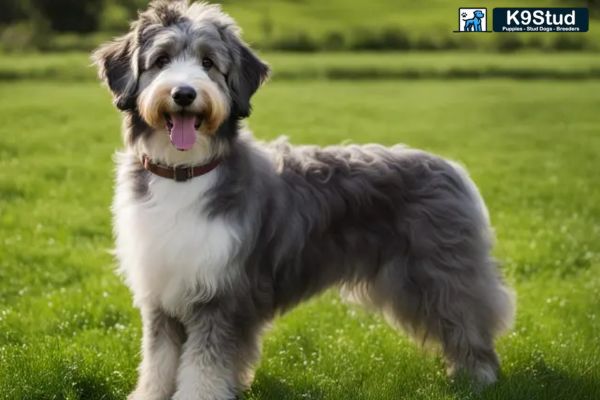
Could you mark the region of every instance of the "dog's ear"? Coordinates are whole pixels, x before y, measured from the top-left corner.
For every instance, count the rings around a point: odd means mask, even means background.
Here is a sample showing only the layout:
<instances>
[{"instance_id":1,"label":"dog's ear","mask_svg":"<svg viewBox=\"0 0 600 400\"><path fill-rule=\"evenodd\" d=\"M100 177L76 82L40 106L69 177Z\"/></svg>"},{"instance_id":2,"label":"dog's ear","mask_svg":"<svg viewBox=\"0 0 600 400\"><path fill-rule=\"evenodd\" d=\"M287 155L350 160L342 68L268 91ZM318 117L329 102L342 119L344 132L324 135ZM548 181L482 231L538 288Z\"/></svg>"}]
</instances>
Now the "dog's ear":
<instances>
[{"instance_id":1,"label":"dog's ear","mask_svg":"<svg viewBox=\"0 0 600 400\"><path fill-rule=\"evenodd\" d=\"M103 45L93 52L92 59L98 68L99 77L106 83L114 95L115 101L115 105L122 111L134 109L136 107L137 75L137 53L135 50L135 31L118 38L113 41Z\"/></svg>"},{"instance_id":2,"label":"dog's ear","mask_svg":"<svg viewBox=\"0 0 600 400\"><path fill-rule=\"evenodd\" d=\"M227 82L230 89L233 105L232 113L239 118L244 118L249 116L251 111L250 99L263 82L268 78L270 71L269 66L261 60L258 57L239 37L237 33L227 30L225 37L230 47L233 60L232 66L227 77Z\"/></svg>"}]
</instances>

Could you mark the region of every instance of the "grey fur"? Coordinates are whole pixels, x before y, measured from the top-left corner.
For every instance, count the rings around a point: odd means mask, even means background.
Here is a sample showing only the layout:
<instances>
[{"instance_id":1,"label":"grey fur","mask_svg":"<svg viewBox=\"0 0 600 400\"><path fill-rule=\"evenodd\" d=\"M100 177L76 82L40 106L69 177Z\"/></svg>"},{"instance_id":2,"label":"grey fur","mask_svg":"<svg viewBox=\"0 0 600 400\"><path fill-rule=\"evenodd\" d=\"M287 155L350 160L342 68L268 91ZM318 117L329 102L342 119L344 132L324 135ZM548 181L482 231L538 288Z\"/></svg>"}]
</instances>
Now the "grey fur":
<instances>
[{"instance_id":1,"label":"grey fur","mask_svg":"<svg viewBox=\"0 0 600 400\"><path fill-rule=\"evenodd\" d=\"M146 306L142 308L142 317L144 326L142 344L143 359L140 368L140 377L135 392L129 398L154 399L169 399L175 391L176 374L182 347L187 340L185 329L181 322L166 314L160 309Z\"/></svg>"},{"instance_id":2,"label":"grey fur","mask_svg":"<svg viewBox=\"0 0 600 400\"><path fill-rule=\"evenodd\" d=\"M260 350L260 333L274 317L326 288L338 285L346 296L381 311L392 323L403 327L419 341L439 342L452 372L465 371L481 384L495 381L499 366L493 343L496 336L510 325L514 312L513 294L503 283L491 254L493 238L486 209L476 187L461 166L430 154L400 146L386 148L380 145L315 147L290 145L283 139L265 146L241 133L238 121L250 113L250 98L268 74L268 68L244 45L232 20L211 6L203 6L202 18L189 14L186 1L155 1L133 26L131 33L95 53L101 75L117 98L122 98L126 87L137 87L128 95L135 97L153 75L147 70L153 47L160 40L175 40L183 52L190 51L189 43L201 42L217 54L220 73L210 76L231 99L231 114L215 134L212 154L222 156L217 185L207 194L211 217L222 217L236 226L243 243L232 264L241 269L234 283L220 288L211 300L189 305L194 311L183 317L168 318L160 308L143 311L147 358L153 358L153 348L175 342L174 352L181 352L181 365L192 364L201 358L203 368L197 378L205 387L224 386L219 397L197 394L199 398L229 398L248 385ZM154 133L131 107L123 107L128 122L125 126L128 147ZM148 175L133 161L125 166L137 201L144 201L153 194L148 189ZM138 398L168 398L176 388L175 399L184 398L184 388L191 383L180 377L177 383L165 381L166 392L153 394L138 385ZM130 56L138 55L138 73ZM173 327L184 326L185 336Z\"/></svg>"},{"instance_id":3,"label":"grey fur","mask_svg":"<svg viewBox=\"0 0 600 400\"><path fill-rule=\"evenodd\" d=\"M93 58L99 69L99 77L107 82L108 85L115 97L115 104L121 110L133 109L135 101L134 96L137 89L137 77L135 73L134 61L132 60L135 43L135 32L131 32L126 35L119 38L112 42L105 45L96 51Z\"/></svg>"}]
</instances>

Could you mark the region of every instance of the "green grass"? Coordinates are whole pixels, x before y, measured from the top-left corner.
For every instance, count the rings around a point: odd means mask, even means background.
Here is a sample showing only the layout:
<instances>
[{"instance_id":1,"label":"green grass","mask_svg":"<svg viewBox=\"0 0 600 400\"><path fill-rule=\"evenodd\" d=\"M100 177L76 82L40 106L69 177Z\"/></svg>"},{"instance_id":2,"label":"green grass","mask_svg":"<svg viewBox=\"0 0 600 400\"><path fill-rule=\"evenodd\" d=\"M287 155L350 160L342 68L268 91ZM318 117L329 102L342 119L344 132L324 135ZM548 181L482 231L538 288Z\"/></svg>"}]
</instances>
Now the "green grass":
<instances>
[{"instance_id":1,"label":"green grass","mask_svg":"<svg viewBox=\"0 0 600 400\"><path fill-rule=\"evenodd\" d=\"M310 79L355 79L432 78L437 79L460 78L497 77L517 78L600 79L600 55L593 53L551 53L547 54L536 52L509 54L462 52L432 52L387 53L365 52L354 53L344 52L304 54L300 53L260 52L261 57L268 61L273 68L273 80ZM22 79L31 79L71 81L90 81L96 79L96 71L91 65L89 53L75 53L26 54L10 57L0 57L0 82Z\"/></svg>"},{"instance_id":2,"label":"green grass","mask_svg":"<svg viewBox=\"0 0 600 400\"><path fill-rule=\"evenodd\" d=\"M380 142L386 144L401 142L459 160L467 166L486 199L498 237L497 255L503 262L504 273L519 295L516 328L498 342L498 348L503 361L503 377L497 385L477 395L445 379L440 356L425 353L374 315L341 303L332 291L278 319L265 339L264 355L248 399L539 399L594 399L600 397L600 139L600 81L483 79L479 80L273 80L257 94L250 124L258 138L269 139L285 133L296 143ZM112 108L109 93L88 78L81 80L20 80L0 82L0 295L0 399L122 399L135 383L141 323L126 288L112 270L110 214L113 168L111 155L120 145L118 113ZM326 64L332 55L320 60L275 56L274 65ZM564 60L551 61L562 68L572 62ZM430 69L430 61L410 61ZM372 56L373 65L388 61ZM459 64L462 57L444 56Z\"/></svg>"}]
</instances>

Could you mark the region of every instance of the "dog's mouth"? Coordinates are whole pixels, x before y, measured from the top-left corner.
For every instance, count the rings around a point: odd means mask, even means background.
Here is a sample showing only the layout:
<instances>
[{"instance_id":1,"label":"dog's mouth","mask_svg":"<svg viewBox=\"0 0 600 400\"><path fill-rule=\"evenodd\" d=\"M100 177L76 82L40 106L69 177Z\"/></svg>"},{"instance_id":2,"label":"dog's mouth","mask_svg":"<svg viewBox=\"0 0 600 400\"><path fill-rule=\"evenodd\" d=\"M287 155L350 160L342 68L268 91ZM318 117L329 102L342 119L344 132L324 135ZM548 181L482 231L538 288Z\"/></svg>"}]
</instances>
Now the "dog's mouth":
<instances>
[{"instance_id":1,"label":"dog's mouth","mask_svg":"<svg viewBox=\"0 0 600 400\"><path fill-rule=\"evenodd\" d=\"M202 116L198 114L180 113L165 113L166 127L170 134L170 138L171 142L177 150L183 151L191 149L195 143L196 139L196 133L202 122Z\"/></svg>"}]
</instances>

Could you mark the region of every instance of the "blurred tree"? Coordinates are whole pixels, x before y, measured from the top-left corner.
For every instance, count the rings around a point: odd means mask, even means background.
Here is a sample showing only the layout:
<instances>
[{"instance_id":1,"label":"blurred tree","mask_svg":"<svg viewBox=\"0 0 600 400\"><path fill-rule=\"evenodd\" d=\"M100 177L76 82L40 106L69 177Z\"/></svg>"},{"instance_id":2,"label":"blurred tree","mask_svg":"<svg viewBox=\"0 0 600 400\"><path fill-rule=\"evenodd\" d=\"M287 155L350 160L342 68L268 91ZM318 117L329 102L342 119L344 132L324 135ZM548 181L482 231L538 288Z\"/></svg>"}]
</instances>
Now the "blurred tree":
<instances>
[{"instance_id":1,"label":"blurred tree","mask_svg":"<svg viewBox=\"0 0 600 400\"><path fill-rule=\"evenodd\" d=\"M99 26L100 30L114 33L124 31L128 28L130 21L137 17L137 11L143 9L147 6L148 0L105 0Z\"/></svg>"},{"instance_id":2,"label":"blurred tree","mask_svg":"<svg viewBox=\"0 0 600 400\"><path fill-rule=\"evenodd\" d=\"M600 0L588 0L586 1L588 8L589 6L592 15L598 16L599 13L600 15Z\"/></svg>"},{"instance_id":3,"label":"blurred tree","mask_svg":"<svg viewBox=\"0 0 600 400\"><path fill-rule=\"evenodd\" d=\"M97 30L102 9L104 4L104 0L31 0L32 9L43 15L49 22L52 29L58 32L92 32Z\"/></svg>"},{"instance_id":4,"label":"blurred tree","mask_svg":"<svg viewBox=\"0 0 600 400\"><path fill-rule=\"evenodd\" d=\"M27 2L22 0L2 0L0 15L0 25L9 24L26 19L27 15Z\"/></svg>"},{"instance_id":5,"label":"blurred tree","mask_svg":"<svg viewBox=\"0 0 600 400\"><path fill-rule=\"evenodd\" d=\"M137 16L137 10L141 10L146 8L150 0L107 0L108 3L112 3L117 4L127 10L130 18Z\"/></svg>"}]
</instances>

